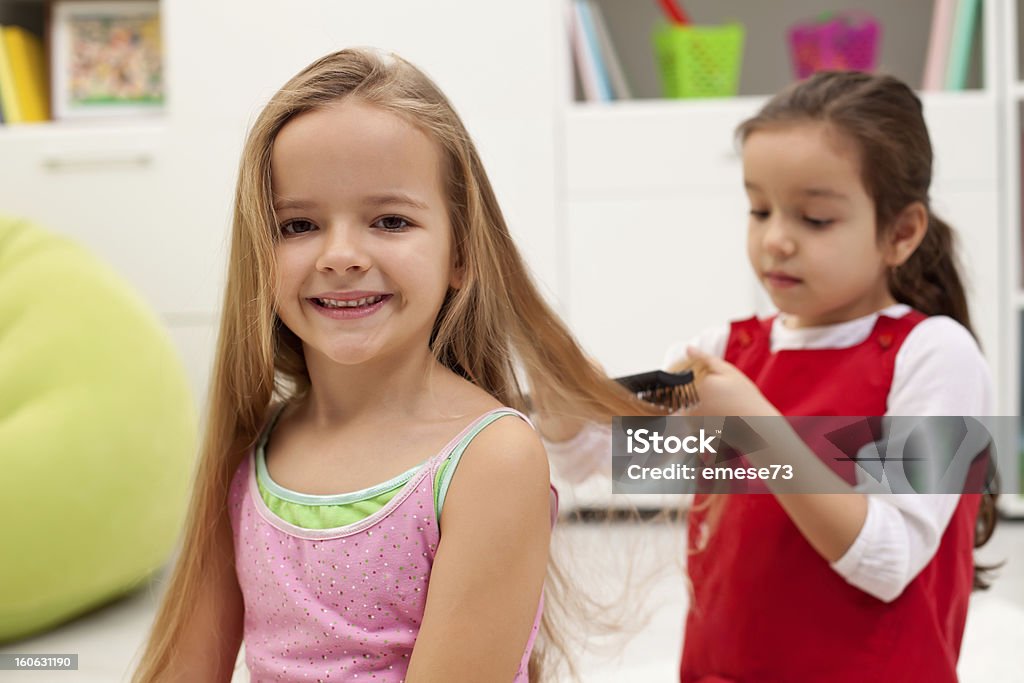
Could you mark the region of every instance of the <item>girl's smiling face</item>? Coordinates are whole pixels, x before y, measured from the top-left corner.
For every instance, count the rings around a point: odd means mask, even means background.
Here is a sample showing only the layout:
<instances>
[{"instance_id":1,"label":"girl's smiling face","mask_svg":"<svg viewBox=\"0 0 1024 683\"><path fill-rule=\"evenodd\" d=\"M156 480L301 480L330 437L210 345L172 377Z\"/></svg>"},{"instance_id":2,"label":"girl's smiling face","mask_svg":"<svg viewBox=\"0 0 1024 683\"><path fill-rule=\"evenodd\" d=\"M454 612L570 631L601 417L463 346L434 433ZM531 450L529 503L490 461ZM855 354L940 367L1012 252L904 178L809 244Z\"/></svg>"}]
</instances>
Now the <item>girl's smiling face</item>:
<instances>
[{"instance_id":1,"label":"girl's smiling face","mask_svg":"<svg viewBox=\"0 0 1024 683\"><path fill-rule=\"evenodd\" d=\"M300 115L287 123L278 134L271 153L272 185L279 236L275 246L277 273L277 314L302 343L307 357L316 353L337 364L357 364L385 356L429 353L429 336L447 290L456 280L442 159L439 148L428 135L399 116L357 99L349 98Z\"/></svg>"},{"instance_id":2,"label":"girl's smiling face","mask_svg":"<svg viewBox=\"0 0 1024 683\"><path fill-rule=\"evenodd\" d=\"M743 147L744 182L750 203L748 254L752 267L778 309L785 314L788 327L807 327L839 323L869 314L895 302L887 286L886 276L890 263L878 237L875 204L861 181L860 159L855 145L827 124L809 121L758 128L746 138Z\"/></svg>"}]
</instances>

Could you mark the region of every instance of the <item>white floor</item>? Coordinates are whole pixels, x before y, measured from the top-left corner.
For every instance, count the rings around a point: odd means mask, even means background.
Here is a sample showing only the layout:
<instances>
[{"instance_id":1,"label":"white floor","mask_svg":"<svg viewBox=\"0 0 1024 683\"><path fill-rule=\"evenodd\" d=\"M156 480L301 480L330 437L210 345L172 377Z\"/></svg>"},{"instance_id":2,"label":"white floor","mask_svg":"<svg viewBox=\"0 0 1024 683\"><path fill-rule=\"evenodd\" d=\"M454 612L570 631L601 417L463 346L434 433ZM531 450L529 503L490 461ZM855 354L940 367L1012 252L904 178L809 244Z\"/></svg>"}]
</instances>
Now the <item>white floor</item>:
<instances>
[{"instance_id":1,"label":"white floor","mask_svg":"<svg viewBox=\"0 0 1024 683\"><path fill-rule=\"evenodd\" d=\"M643 557L643 564L652 568L660 567L643 602L649 618L643 629L627 643L616 642L610 647L595 646L583 656L581 678L586 683L667 683L677 681L683 616L687 601L682 569L678 560L682 551L677 530L660 525L636 529L583 525L570 529L570 543L579 543L581 550L627 546L634 553ZM978 559L986 563L1007 560L991 590L972 595L959 668L961 683L1024 683L1024 522L1002 521L990 542L978 552ZM649 576L640 576L634 582L644 583ZM608 570L621 572L621 566Z\"/></svg>"},{"instance_id":2,"label":"white floor","mask_svg":"<svg viewBox=\"0 0 1024 683\"><path fill-rule=\"evenodd\" d=\"M681 529L661 524L579 523L560 525L561 543L572 561L572 575L599 596L614 602L614 590L628 569L632 569L633 595L617 602L626 608L622 614L607 614L610 620L620 623L641 620L631 640L621 637L592 639L588 647L578 643L581 679L586 683L655 683L676 681L686 594L683 579ZM979 556L986 561L1007 560L992 590L976 594L972 599L959 670L963 683L1021 683L1024 675L1024 522L1002 522L995 535ZM133 595L46 634L27 640L0 646L0 653L79 654L79 671L0 672L0 682L104 683L124 680L151 621L155 602L154 589L149 586ZM247 681L243 666L233 680Z\"/></svg>"}]
</instances>

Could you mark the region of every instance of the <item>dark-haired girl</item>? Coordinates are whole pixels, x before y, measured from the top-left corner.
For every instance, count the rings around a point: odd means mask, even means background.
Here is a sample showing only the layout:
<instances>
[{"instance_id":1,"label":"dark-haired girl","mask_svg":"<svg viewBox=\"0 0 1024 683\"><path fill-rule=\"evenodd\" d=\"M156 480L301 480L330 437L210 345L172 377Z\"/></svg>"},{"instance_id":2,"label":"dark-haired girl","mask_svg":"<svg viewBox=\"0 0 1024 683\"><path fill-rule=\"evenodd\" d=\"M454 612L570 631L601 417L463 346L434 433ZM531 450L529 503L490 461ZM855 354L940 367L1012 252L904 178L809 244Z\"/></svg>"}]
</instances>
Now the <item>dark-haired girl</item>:
<instances>
[{"instance_id":1,"label":"dark-haired girl","mask_svg":"<svg viewBox=\"0 0 1024 683\"><path fill-rule=\"evenodd\" d=\"M703 415L817 415L862 416L989 415L992 411L991 375L972 333L964 289L957 269L952 230L929 209L932 150L919 99L905 84L891 77L848 72L819 74L778 94L738 129L749 208L748 251L750 263L779 313L740 321L704 333L667 353L665 368L689 356L703 361L711 370L699 383ZM847 483L843 493L697 496L689 518L691 599L681 665L682 683L721 681L852 682L875 681L954 682L971 589L981 583L973 564L973 549L990 537L995 503L989 494L901 495L868 494ZM552 458L589 451L607 458L607 439L596 425L562 418L542 421ZM562 416L583 413L568 405Z\"/></svg>"}]
</instances>

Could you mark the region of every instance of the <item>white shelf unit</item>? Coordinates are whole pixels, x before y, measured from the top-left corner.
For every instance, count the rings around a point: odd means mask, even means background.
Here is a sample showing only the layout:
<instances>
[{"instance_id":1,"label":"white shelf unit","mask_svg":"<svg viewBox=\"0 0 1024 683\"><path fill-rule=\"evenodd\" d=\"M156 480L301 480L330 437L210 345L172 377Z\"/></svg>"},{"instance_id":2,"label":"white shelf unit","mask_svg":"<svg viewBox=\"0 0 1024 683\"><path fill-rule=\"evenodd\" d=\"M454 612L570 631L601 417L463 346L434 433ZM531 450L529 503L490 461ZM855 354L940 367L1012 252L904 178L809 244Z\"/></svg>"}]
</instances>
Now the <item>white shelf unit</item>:
<instances>
[{"instance_id":1,"label":"white shelf unit","mask_svg":"<svg viewBox=\"0 0 1024 683\"><path fill-rule=\"evenodd\" d=\"M737 123L749 116L790 77L782 26L797 18L813 16L828 7L812 0L787 0L779 3L687 2L692 18L710 23L733 17L747 25L749 46L743 68L761 74L758 80L742 75L739 98L699 100L644 99L656 85L649 35L657 8L637 9L649 22L638 29L632 2L599 0L629 79L639 79L638 69L648 69L648 85L638 88L641 99L604 103L580 102L567 39L561 53L562 99L561 214L564 227L565 301L570 324L593 355L614 375L642 371L659 365L669 342L682 342L708 327L767 308L767 300L749 272L745 249L746 201L733 133ZM1020 414L1017 380L1020 354L1018 319L1024 317L1024 284L1006 262L1009 254L1021 254L1020 246L1008 247L1008 222L1004 150L1020 148L1008 145L1005 124L1004 42L1008 23L1002 1L983 0L968 91L922 93L936 161L932 192L934 210L957 230L975 327L999 387L998 413ZM912 84L920 83L933 3L929 0L861 3L884 20L882 66ZM617 27L616 18L632 26L632 44L628 27ZM775 30L774 47L762 34ZM1024 84L1014 84L1015 94L1024 92ZM1012 308L1014 325L1006 323Z\"/></svg>"},{"instance_id":2,"label":"white shelf unit","mask_svg":"<svg viewBox=\"0 0 1024 683\"><path fill-rule=\"evenodd\" d=\"M566 298L570 319L581 338L612 373L639 370L660 363L667 339L681 341L707 327L762 307L757 287L745 259L746 198L742 188L741 165L732 137L736 124L755 113L764 98L737 98L724 100L627 102L610 106L573 106L565 113L565 214L568 282ZM999 276L990 264L999 259L997 99L989 92L937 93L923 97L936 152L935 209L958 229L980 337L986 349L999 348L998 311L989 303L999 297ZM970 136L961 132L976 127Z\"/></svg>"},{"instance_id":3,"label":"white shelf unit","mask_svg":"<svg viewBox=\"0 0 1024 683\"><path fill-rule=\"evenodd\" d=\"M82 244L108 263L150 303L162 319L184 362L195 395L204 395L210 363L215 304L220 285L222 235L209 224L223 225L224 211L202 183L204 172L189 172L181 133L166 113L0 126L0 212L26 218ZM19 24L45 40L47 3L42 0L0 0L0 24ZM165 68L175 42L170 40L164 24ZM199 221L191 211L206 214L210 222ZM161 2L162 21L172 2ZM183 183L177 179L191 176L195 184ZM174 103L173 92L169 89L169 102Z\"/></svg>"},{"instance_id":4,"label":"white shelf unit","mask_svg":"<svg viewBox=\"0 0 1024 683\"><path fill-rule=\"evenodd\" d=\"M784 87L793 77L787 34L790 25L816 19L824 13L840 11L845 7L855 13L868 13L881 23L881 36L877 62L880 68L910 83L918 83L923 75L934 0L861 0L855 3L839 3L822 0L773 0L769 2L752 2L748 0L687 0L684 5L694 24L709 25L737 22L746 27L738 89L739 96L768 95ZM607 23L611 41L615 47L634 96L643 99L660 98L662 93L651 39L652 27L665 20L658 3L630 0L595 0ZM970 90L990 87L995 82L983 64L992 65L996 44L988 38L998 33L998 25L993 22L995 5L1004 0L982 0L986 19L977 23L967 83ZM579 90L570 90L580 99ZM568 6L572 0L561 0Z\"/></svg>"},{"instance_id":5,"label":"white shelf unit","mask_svg":"<svg viewBox=\"0 0 1024 683\"><path fill-rule=\"evenodd\" d=\"M562 185L566 285L563 290L569 318L582 340L611 372L638 371L660 363L668 340L684 340L704 328L762 308L765 302L745 260L746 202L733 132L737 123L754 114L767 95L705 100L641 99L603 103L574 101L573 70L567 40L562 55ZM979 45L975 81L989 87L965 91L927 93L922 97L935 151L934 208L958 230L979 337L1000 377L1001 313L996 305L1001 289L1000 273L990 265L1000 260L999 150L998 2L984 2L978 35L990 38ZM694 20L734 16L748 26L748 42L758 42L765 59L778 62L765 78L788 66L781 23L818 14L825 6L809 0L789 0L766 7L740 2L686 3ZM911 0L894 9L891 3L867 3L886 22L900 21L925 35L904 42L892 34L882 47L907 42L917 45L920 56L904 52L896 70L912 83L919 80L932 7L931 0ZM777 48L755 36L767 14L776 14ZM649 30L633 30L643 43L616 45L621 54L650 50ZM624 15L622 0L599 0L607 18ZM749 82L748 90L770 90ZM657 21L656 8L647 21ZM608 21L615 40L615 23Z\"/></svg>"},{"instance_id":6,"label":"white shelf unit","mask_svg":"<svg viewBox=\"0 0 1024 683\"><path fill-rule=\"evenodd\" d=\"M1002 476L1005 491L1021 491L1024 486L1024 420L1020 420L1024 399L1024 291L1024 250L1022 211L1022 184L1024 157L1021 146L1024 140L1024 78L1024 6L1022 0L1009 0L1001 5L1001 77L1005 93L1001 105L1002 223L999 265L1002 283L1000 302L1003 372L997 385L1001 388L1002 414L1019 416L1014 442L1007 446L1008 456L1003 458ZM1000 507L1009 517L1024 518L1024 494L1001 496Z\"/></svg>"}]
</instances>

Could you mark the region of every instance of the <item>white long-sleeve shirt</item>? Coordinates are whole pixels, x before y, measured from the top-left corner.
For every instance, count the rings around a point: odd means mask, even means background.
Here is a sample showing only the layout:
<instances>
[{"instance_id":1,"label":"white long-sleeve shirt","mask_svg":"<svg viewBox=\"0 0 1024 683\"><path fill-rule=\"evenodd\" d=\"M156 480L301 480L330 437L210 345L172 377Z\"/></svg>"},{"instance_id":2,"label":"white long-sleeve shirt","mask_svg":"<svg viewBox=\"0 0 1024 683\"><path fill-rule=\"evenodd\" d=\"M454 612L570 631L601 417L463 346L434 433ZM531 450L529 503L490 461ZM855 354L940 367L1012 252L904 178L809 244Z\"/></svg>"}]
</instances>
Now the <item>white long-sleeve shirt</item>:
<instances>
[{"instance_id":1,"label":"white long-sleeve shirt","mask_svg":"<svg viewBox=\"0 0 1024 683\"><path fill-rule=\"evenodd\" d=\"M961 415L966 416L992 415L993 393L991 373L974 339L964 327L944 316L933 316L919 323L905 339L895 359L893 379L887 401L887 416ZM958 501L957 494L905 495L869 493L867 515L862 529L847 552L830 566L851 584L886 602L897 598L935 554ZM908 306L897 304L877 313L835 325L794 329L784 327L784 313L775 318L771 333L771 351L804 349L847 348L865 341L880 314L898 318L910 311ZM610 426L590 424L568 442L546 444L556 470L565 477L578 479L600 470L610 460ZM685 358L688 345L720 357L724 355L730 327L726 325L705 331L689 341L669 347L662 366L666 368Z\"/></svg>"}]
</instances>

